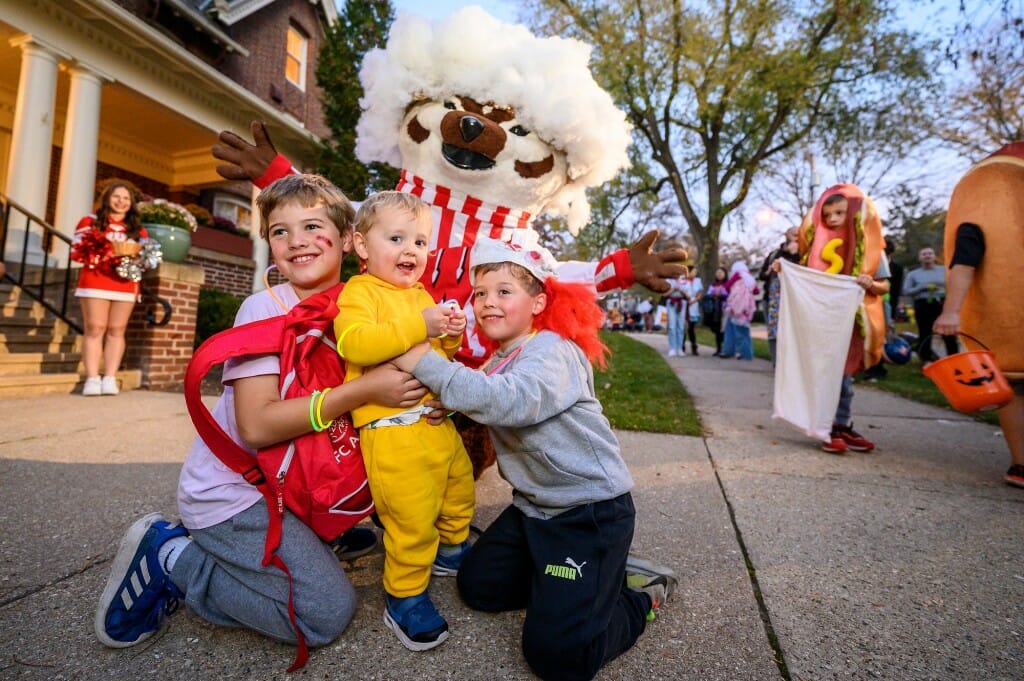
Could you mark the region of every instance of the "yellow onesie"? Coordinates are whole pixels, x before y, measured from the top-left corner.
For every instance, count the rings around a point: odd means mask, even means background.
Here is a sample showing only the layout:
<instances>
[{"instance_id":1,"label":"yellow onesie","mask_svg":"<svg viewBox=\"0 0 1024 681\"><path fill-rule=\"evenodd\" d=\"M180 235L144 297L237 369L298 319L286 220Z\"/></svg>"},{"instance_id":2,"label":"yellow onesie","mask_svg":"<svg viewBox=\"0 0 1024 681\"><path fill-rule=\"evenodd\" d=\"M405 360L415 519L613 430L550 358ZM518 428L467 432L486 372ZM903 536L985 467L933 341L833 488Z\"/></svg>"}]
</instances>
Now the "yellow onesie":
<instances>
[{"instance_id":1,"label":"yellow onesie","mask_svg":"<svg viewBox=\"0 0 1024 681\"><path fill-rule=\"evenodd\" d=\"M376 509L384 529L385 562L382 580L386 593L402 599L425 592L439 543L458 544L466 540L475 502L475 491L472 464L451 420L436 427L419 418L409 425L385 425L389 418L408 410L369 404L352 411L353 424L360 429L361 448ZM461 346L461 335L429 340L421 311L436 304L420 283L403 290L367 273L350 278L338 298L339 313L334 323L339 352L346 361L346 381L358 377L368 368L387 361L428 339L435 350L450 359Z\"/></svg>"}]
</instances>

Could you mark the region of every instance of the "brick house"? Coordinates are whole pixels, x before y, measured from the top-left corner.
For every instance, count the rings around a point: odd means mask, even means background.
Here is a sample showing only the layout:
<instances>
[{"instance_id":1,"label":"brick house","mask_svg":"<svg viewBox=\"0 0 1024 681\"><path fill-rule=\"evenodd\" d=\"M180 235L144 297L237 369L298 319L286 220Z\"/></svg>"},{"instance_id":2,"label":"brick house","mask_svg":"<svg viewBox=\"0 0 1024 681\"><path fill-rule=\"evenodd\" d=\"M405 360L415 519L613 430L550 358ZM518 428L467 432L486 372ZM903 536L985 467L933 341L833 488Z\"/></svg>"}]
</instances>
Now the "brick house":
<instances>
[{"instance_id":1,"label":"brick house","mask_svg":"<svg viewBox=\"0 0 1024 681\"><path fill-rule=\"evenodd\" d=\"M81 216L92 212L96 182L115 176L131 180L147 194L183 203L196 203L248 229L254 192L248 184L225 182L215 171L217 162L209 152L219 130L231 129L246 137L250 120L266 120L278 149L302 169L312 167L320 140L328 134L315 77L316 54L337 14L333 0L0 0L0 193L68 236ZM258 287L267 261L266 248L257 239L221 244L230 235L201 229L194 234L186 265L202 269L201 285L244 295ZM29 262L56 256L53 244L30 243ZM15 243L22 254L15 227L7 232L3 255L10 265Z\"/></svg>"}]
</instances>

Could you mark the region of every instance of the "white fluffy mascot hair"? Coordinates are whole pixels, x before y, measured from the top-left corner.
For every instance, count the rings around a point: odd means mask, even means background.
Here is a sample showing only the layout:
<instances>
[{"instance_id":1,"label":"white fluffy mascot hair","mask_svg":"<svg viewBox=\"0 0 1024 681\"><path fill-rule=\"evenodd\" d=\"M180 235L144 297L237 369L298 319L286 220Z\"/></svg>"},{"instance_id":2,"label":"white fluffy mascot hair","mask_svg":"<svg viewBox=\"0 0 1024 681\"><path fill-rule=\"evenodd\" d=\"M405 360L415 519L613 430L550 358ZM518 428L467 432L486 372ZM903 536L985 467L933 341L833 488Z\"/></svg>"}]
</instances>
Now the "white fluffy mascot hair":
<instances>
[{"instance_id":1,"label":"white fluffy mascot hair","mask_svg":"<svg viewBox=\"0 0 1024 681\"><path fill-rule=\"evenodd\" d=\"M573 234L588 223L590 210L584 190L607 182L629 164L627 152L631 127L608 93L595 82L589 69L590 46L577 40L556 37L538 38L524 26L503 23L476 6L467 7L444 19L433 22L402 10L393 24L385 48L369 51L359 72L365 94L360 103L364 110L357 127L356 156L363 162L381 161L402 168L398 144L403 116L412 102L458 95L513 108L519 121L552 147L566 155L568 177L565 185L546 202L544 212L565 217Z\"/></svg>"}]
</instances>

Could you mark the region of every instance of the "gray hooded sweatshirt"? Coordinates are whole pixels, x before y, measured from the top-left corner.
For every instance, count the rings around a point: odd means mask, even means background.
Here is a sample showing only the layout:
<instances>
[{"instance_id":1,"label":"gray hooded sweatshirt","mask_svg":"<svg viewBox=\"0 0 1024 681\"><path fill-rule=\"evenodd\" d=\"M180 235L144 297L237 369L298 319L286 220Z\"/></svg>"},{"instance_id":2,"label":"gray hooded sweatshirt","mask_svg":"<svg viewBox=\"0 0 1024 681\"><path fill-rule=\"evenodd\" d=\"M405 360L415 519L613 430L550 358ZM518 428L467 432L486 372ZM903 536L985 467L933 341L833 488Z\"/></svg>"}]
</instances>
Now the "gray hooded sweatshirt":
<instances>
[{"instance_id":1,"label":"gray hooded sweatshirt","mask_svg":"<svg viewBox=\"0 0 1024 681\"><path fill-rule=\"evenodd\" d=\"M500 475L514 487L513 503L529 517L548 518L577 506L612 499L629 491L634 483L620 453L619 445L595 395L592 368L580 347L550 331L542 331L506 350L497 352L480 371L441 358L437 353L427 353L416 366L413 375L438 395L443 404L488 426L495 447ZM522 346L521 350L504 368L490 376L484 373Z\"/></svg>"}]
</instances>

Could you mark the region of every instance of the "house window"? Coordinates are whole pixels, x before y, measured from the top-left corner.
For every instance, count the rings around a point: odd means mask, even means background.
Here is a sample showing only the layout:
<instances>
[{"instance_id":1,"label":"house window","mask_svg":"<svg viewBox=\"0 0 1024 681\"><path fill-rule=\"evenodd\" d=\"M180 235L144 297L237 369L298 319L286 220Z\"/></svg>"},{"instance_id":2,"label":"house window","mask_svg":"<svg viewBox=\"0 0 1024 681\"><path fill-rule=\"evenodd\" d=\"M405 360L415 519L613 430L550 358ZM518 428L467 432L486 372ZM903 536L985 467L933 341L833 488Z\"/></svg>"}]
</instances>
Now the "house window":
<instances>
[{"instance_id":1,"label":"house window","mask_svg":"<svg viewBox=\"0 0 1024 681\"><path fill-rule=\"evenodd\" d=\"M308 46L308 39L293 26L289 26L287 34L287 49L285 75L287 80L296 86L301 90L305 90L305 80Z\"/></svg>"},{"instance_id":2,"label":"house window","mask_svg":"<svg viewBox=\"0 0 1024 681\"><path fill-rule=\"evenodd\" d=\"M237 229L250 231L252 214L251 207L251 203L233 195L222 194L215 197L213 208L213 215L233 221Z\"/></svg>"}]
</instances>

